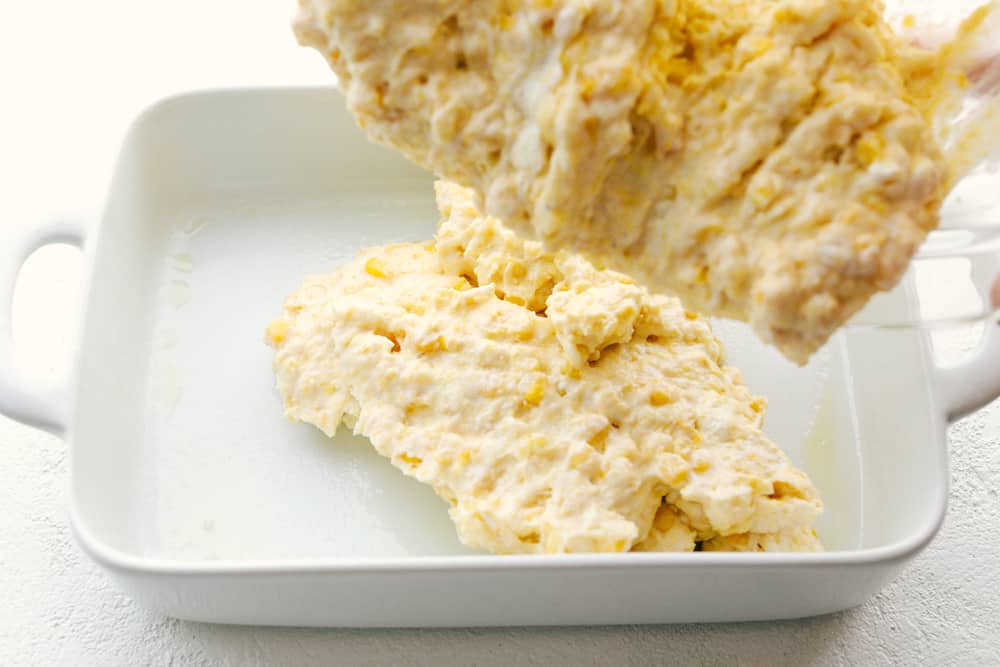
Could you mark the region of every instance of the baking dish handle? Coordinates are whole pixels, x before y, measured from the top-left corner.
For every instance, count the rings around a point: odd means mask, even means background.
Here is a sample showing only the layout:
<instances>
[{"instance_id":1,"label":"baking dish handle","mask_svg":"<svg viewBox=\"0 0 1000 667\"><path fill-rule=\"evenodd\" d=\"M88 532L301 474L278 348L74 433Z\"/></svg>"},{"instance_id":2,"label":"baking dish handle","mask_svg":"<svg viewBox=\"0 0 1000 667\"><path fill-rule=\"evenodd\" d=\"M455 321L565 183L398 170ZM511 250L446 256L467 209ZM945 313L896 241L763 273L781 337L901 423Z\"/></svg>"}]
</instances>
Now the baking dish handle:
<instances>
[{"instance_id":1,"label":"baking dish handle","mask_svg":"<svg viewBox=\"0 0 1000 667\"><path fill-rule=\"evenodd\" d=\"M1000 396L1000 324L995 319L986 322L986 330L978 346L965 361L958 365L947 367L938 366L935 370L937 391L944 407L949 421L955 421L985 406Z\"/></svg>"},{"instance_id":2,"label":"baking dish handle","mask_svg":"<svg viewBox=\"0 0 1000 667\"><path fill-rule=\"evenodd\" d=\"M83 248L86 231L82 225L69 221L56 221L48 224L31 226L9 225L0 234L0 413L20 422L59 435L63 435L67 422L67 387L65 381L47 384L29 376L17 363L12 333L12 308L15 285L22 266L32 253L47 245L64 243Z\"/></svg>"}]
</instances>

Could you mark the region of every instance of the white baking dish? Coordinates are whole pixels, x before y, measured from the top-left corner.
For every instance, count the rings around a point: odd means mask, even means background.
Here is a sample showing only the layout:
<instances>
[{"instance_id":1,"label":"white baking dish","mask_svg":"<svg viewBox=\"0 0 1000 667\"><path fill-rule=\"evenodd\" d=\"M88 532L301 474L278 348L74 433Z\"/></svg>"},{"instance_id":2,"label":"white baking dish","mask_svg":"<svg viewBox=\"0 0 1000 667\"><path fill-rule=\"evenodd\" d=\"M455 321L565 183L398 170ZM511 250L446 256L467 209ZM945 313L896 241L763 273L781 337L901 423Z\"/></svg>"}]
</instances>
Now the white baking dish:
<instances>
[{"instance_id":1,"label":"white baking dish","mask_svg":"<svg viewBox=\"0 0 1000 667\"><path fill-rule=\"evenodd\" d=\"M457 542L443 502L376 455L364 440L342 432L331 442L310 426L287 422L275 391L262 329L306 273L328 271L362 247L392 240L429 238L436 222L429 177L390 151L369 144L349 119L337 92L322 90L261 90L189 95L164 101L142 115L127 135L103 219L88 233L67 225L39 226L0 253L0 411L65 436L71 453L72 521L81 546L139 601L172 616L212 622L358 626L624 623L768 619L822 614L859 604L880 589L933 537L945 513L947 488L946 421L1000 394L1000 375L972 369L996 370L1000 355L995 326L965 365L944 370L935 365L922 333L853 330L841 335L805 369L794 368L736 324L719 324L731 361L742 368L752 389L769 397L768 431L817 482L827 505L818 529L831 552L820 554L646 554L504 557L472 553ZM89 278L76 367L66 387L39 388L14 363L8 307L17 269L33 249L59 240L82 244L88 258ZM881 302L885 308L912 308L906 287Z\"/></svg>"}]
</instances>

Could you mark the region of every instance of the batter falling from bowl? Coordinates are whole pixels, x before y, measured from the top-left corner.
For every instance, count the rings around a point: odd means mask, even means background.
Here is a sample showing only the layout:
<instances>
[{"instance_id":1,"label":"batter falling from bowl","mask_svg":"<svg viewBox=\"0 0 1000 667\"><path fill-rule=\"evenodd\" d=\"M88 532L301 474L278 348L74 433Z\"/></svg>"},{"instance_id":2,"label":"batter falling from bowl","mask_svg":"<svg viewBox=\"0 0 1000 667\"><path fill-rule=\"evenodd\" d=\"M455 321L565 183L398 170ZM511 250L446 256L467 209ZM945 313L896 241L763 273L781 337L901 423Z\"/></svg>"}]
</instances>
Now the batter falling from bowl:
<instances>
[{"instance_id":1,"label":"batter falling from bowl","mask_svg":"<svg viewBox=\"0 0 1000 667\"><path fill-rule=\"evenodd\" d=\"M596 263L630 274L649 288L675 294L692 310L744 321L792 360L801 364L877 292L896 285L925 236L938 225L940 204L955 179L935 128L935 115L965 82L958 72L964 51L953 43L934 51L913 47L886 24L879 0L302 0L295 30L301 43L317 47L337 73L351 111L371 139L394 147L437 174L473 189L484 211L545 246L582 252Z\"/></svg>"}]
</instances>

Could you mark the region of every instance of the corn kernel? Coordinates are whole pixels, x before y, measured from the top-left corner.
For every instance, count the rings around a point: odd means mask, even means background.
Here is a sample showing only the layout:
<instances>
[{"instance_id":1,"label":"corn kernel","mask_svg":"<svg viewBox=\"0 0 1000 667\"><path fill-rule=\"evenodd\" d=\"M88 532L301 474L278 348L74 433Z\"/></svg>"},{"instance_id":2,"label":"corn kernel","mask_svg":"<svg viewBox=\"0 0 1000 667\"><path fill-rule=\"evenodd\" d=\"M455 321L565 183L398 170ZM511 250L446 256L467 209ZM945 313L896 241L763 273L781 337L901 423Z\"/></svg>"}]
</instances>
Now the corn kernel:
<instances>
[{"instance_id":1,"label":"corn kernel","mask_svg":"<svg viewBox=\"0 0 1000 667\"><path fill-rule=\"evenodd\" d=\"M774 199L776 193L774 187L769 183L760 183L751 188L749 192L750 198L758 209L762 209L768 206Z\"/></svg>"},{"instance_id":2,"label":"corn kernel","mask_svg":"<svg viewBox=\"0 0 1000 667\"><path fill-rule=\"evenodd\" d=\"M464 450L459 453L458 457L458 461L461 466L464 466L469 464L471 460L471 454L468 450Z\"/></svg>"},{"instance_id":3,"label":"corn kernel","mask_svg":"<svg viewBox=\"0 0 1000 667\"><path fill-rule=\"evenodd\" d=\"M365 262L365 271L370 275L377 278L385 278L387 275L383 263L376 258L371 258Z\"/></svg>"},{"instance_id":4,"label":"corn kernel","mask_svg":"<svg viewBox=\"0 0 1000 667\"><path fill-rule=\"evenodd\" d=\"M546 437L542 435L533 435L529 440L529 447L535 450L540 450L546 447L548 443L548 441Z\"/></svg>"},{"instance_id":5,"label":"corn kernel","mask_svg":"<svg viewBox=\"0 0 1000 667\"><path fill-rule=\"evenodd\" d=\"M663 507L655 515L653 524L657 530L664 532L668 531L674 524L676 520L676 515L670 510Z\"/></svg>"},{"instance_id":6,"label":"corn kernel","mask_svg":"<svg viewBox=\"0 0 1000 667\"><path fill-rule=\"evenodd\" d=\"M673 477L665 481L673 487L677 487L685 483L688 479L689 475L689 471L685 468L678 471Z\"/></svg>"},{"instance_id":7,"label":"corn kernel","mask_svg":"<svg viewBox=\"0 0 1000 667\"><path fill-rule=\"evenodd\" d=\"M777 10L774 15L774 21L777 23L790 23L794 21L798 18L795 12L789 8L784 7Z\"/></svg>"},{"instance_id":8,"label":"corn kernel","mask_svg":"<svg viewBox=\"0 0 1000 667\"><path fill-rule=\"evenodd\" d=\"M771 39L766 37L759 37L754 45L753 52L754 56L758 56L763 54L770 50L773 46L773 43Z\"/></svg>"},{"instance_id":9,"label":"corn kernel","mask_svg":"<svg viewBox=\"0 0 1000 667\"><path fill-rule=\"evenodd\" d=\"M535 381L535 382L525 395L524 400L526 404L533 406L539 405L544 396L545 390L544 382L540 379Z\"/></svg>"},{"instance_id":10,"label":"corn kernel","mask_svg":"<svg viewBox=\"0 0 1000 667\"><path fill-rule=\"evenodd\" d=\"M408 464L415 466L419 466L422 462L421 458L413 456L404 453L400 455L401 460L402 460Z\"/></svg>"},{"instance_id":11,"label":"corn kernel","mask_svg":"<svg viewBox=\"0 0 1000 667\"><path fill-rule=\"evenodd\" d=\"M285 341L289 330L289 324L287 320L279 318L273 321L267 326L266 333L268 339L275 344L279 344Z\"/></svg>"},{"instance_id":12,"label":"corn kernel","mask_svg":"<svg viewBox=\"0 0 1000 667\"><path fill-rule=\"evenodd\" d=\"M405 414L408 416L412 416L428 408L426 404L414 402L415 403L409 403L405 408Z\"/></svg>"},{"instance_id":13,"label":"corn kernel","mask_svg":"<svg viewBox=\"0 0 1000 667\"><path fill-rule=\"evenodd\" d=\"M419 352L424 353L444 352L448 351L447 342L444 336L438 336L437 338L429 342L420 344L417 348Z\"/></svg>"},{"instance_id":14,"label":"corn kernel","mask_svg":"<svg viewBox=\"0 0 1000 667\"><path fill-rule=\"evenodd\" d=\"M565 363L561 369L561 373L571 379L578 380L582 377L582 372L580 368L569 363Z\"/></svg>"},{"instance_id":15,"label":"corn kernel","mask_svg":"<svg viewBox=\"0 0 1000 667\"><path fill-rule=\"evenodd\" d=\"M520 306L525 306L526 302L522 297L515 295L507 295L505 300L515 305Z\"/></svg>"},{"instance_id":16,"label":"corn kernel","mask_svg":"<svg viewBox=\"0 0 1000 667\"><path fill-rule=\"evenodd\" d=\"M876 193L868 193L860 198L863 204L877 213L884 214L888 212L888 206L884 199Z\"/></svg>"},{"instance_id":17,"label":"corn kernel","mask_svg":"<svg viewBox=\"0 0 1000 667\"><path fill-rule=\"evenodd\" d=\"M403 308L409 313L420 315L425 315L426 309L422 305L413 303L404 303Z\"/></svg>"},{"instance_id":18,"label":"corn kernel","mask_svg":"<svg viewBox=\"0 0 1000 667\"><path fill-rule=\"evenodd\" d=\"M697 462L694 466L695 472L699 473L703 473L708 471L711 467L710 463L706 461L702 460Z\"/></svg>"},{"instance_id":19,"label":"corn kernel","mask_svg":"<svg viewBox=\"0 0 1000 667\"><path fill-rule=\"evenodd\" d=\"M856 150L858 158L861 164L867 166L874 162L881 154L884 148L884 141L880 135L876 134L867 134L859 140L857 144Z\"/></svg>"},{"instance_id":20,"label":"corn kernel","mask_svg":"<svg viewBox=\"0 0 1000 667\"><path fill-rule=\"evenodd\" d=\"M651 405L659 407L667 404L671 402L670 397L665 393L661 391L657 390L652 392L649 398Z\"/></svg>"}]
</instances>

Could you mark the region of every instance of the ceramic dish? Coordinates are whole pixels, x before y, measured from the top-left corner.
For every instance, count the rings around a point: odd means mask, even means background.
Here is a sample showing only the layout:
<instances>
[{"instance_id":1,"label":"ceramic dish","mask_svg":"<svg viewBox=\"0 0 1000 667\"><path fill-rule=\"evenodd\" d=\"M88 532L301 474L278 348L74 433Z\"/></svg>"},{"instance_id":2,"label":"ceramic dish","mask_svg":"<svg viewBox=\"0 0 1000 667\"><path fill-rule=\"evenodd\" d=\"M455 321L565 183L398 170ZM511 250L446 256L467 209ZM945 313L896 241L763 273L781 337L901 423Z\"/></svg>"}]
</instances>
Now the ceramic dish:
<instances>
[{"instance_id":1,"label":"ceramic dish","mask_svg":"<svg viewBox=\"0 0 1000 667\"><path fill-rule=\"evenodd\" d=\"M341 431L331 442L312 427L286 421L271 375L271 351L262 341L264 326L306 273L328 271L366 245L431 237L437 219L429 176L388 150L369 144L348 117L336 91L295 89L193 94L161 102L138 118L125 141L102 220L87 230L64 224L30 227L0 260L0 411L63 436L71 452L71 520L81 546L141 603L175 617L225 623L361 626L624 623L755 620L822 614L857 605L878 591L933 537L945 513L948 479L945 428L948 421L1000 394L1000 377L976 369L997 369L1000 351L994 326L965 363L946 369L936 366L925 333L856 328L841 334L805 368L794 368L738 324L718 323L732 363L742 368L751 389L770 398L767 431L818 484L827 508L817 527L829 551L821 554L638 554L492 557L460 546L441 500L376 455L366 441ZM55 241L82 245L89 269L77 362L64 387L40 387L14 361L8 308L18 267L34 249ZM878 306L906 313L916 305L909 281Z\"/></svg>"}]
</instances>

